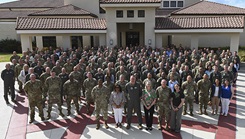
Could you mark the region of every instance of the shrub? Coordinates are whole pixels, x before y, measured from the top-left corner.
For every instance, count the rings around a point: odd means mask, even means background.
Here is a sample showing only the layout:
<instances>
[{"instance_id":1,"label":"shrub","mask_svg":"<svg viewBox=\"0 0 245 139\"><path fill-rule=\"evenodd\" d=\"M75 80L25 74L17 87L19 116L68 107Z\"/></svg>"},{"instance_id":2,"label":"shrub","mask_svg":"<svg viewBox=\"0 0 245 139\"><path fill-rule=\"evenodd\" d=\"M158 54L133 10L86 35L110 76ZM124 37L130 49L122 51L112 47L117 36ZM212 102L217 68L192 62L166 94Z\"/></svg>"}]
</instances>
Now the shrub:
<instances>
[{"instance_id":1,"label":"shrub","mask_svg":"<svg viewBox=\"0 0 245 139\"><path fill-rule=\"evenodd\" d=\"M11 52L16 51L17 53L21 53L22 52L21 47L21 42L14 39L7 39L9 38L0 40L0 52L9 53L13 53Z\"/></svg>"}]
</instances>

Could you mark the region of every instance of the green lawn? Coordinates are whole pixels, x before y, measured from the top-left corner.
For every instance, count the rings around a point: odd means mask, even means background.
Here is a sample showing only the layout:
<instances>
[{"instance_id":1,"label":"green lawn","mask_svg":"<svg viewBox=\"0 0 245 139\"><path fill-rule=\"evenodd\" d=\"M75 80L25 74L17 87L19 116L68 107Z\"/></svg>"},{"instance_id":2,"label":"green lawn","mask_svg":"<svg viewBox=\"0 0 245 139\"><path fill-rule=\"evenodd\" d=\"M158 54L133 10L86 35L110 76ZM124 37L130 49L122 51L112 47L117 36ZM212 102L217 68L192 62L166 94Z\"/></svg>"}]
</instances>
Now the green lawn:
<instances>
[{"instance_id":1,"label":"green lawn","mask_svg":"<svg viewBox=\"0 0 245 139\"><path fill-rule=\"evenodd\" d=\"M10 62L10 57L12 56L12 52L11 54L1 53L0 54L0 62ZM21 56L21 54L17 54L20 56Z\"/></svg>"}]
</instances>

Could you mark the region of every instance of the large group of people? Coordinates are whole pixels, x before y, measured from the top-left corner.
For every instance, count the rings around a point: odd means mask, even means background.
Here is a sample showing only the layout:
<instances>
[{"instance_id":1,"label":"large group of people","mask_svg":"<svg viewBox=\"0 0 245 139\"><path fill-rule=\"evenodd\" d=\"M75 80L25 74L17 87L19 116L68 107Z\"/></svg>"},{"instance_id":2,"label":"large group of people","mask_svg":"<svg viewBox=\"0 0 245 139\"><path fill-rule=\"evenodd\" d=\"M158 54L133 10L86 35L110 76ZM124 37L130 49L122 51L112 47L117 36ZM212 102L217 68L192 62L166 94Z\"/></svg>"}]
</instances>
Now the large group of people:
<instances>
[{"instance_id":1,"label":"large group of people","mask_svg":"<svg viewBox=\"0 0 245 139\"><path fill-rule=\"evenodd\" d=\"M60 48L53 49L52 46L46 50L41 50L25 51L21 57L14 52L10 60L12 64L6 64L6 69L2 71L1 76L4 82L4 98L7 104L9 104L8 97L9 93L13 102L16 102L15 98L14 83L17 79L19 87L19 92L27 95L29 101L30 113L30 123L34 122L35 114L35 107L38 108L41 120L50 119L53 103L58 105L59 114L63 117L62 106L66 101L67 105L67 115L71 115L71 101L75 105L76 111L80 115L79 105L81 97L85 97L87 114L91 113L91 105L95 104L95 115L97 123L96 129L100 129L100 113L102 110L105 128L109 128L107 123L108 117L108 107L112 107L115 119L116 127L122 127L122 122L123 112L126 116L126 128L130 130L132 115L137 112L138 124L138 128L142 129L142 120L141 103L143 106L146 126L146 130L152 131L153 115L156 111L158 115L158 127L160 131L163 126L163 118L165 124L164 129L180 132L181 126L181 116L188 114L187 109L189 105L189 114L194 117L194 103L199 104L199 114L203 114L208 115L207 108L210 103L212 106L212 115L218 114L219 104L221 100L222 106L221 115L228 116L229 104L234 95L234 91L233 86L236 82L240 65L240 59L236 52L231 52L228 50L222 50L219 48L215 51L208 48L199 49L199 50L173 46L161 49L154 49L143 46L136 46L124 49L115 47L113 48L102 47L86 49L78 48L64 50ZM44 118L43 109L47 107L48 116Z\"/></svg>"}]
</instances>

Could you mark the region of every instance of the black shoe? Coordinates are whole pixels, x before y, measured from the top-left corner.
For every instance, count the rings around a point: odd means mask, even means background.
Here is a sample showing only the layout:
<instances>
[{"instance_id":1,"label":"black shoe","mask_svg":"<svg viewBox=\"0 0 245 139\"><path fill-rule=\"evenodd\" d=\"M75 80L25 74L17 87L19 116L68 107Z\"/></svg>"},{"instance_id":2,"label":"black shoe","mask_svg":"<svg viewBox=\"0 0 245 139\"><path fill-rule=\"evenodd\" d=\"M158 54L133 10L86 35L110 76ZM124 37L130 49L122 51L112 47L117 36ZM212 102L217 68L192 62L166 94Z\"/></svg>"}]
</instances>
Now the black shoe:
<instances>
[{"instance_id":1,"label":"black shoe","mask_svg":"<svg viewBox=\"0 0 245 139\"><path fill-rule=\"evenodd\" d=\"M41 121L45 121L45 118L43 117L41 117Z\"/></svg>"},{"instance_id":2,"label":"black shoe","mask_svg":"<svg viewBox=\"0 0 245 139\"><path fill-rule=\"evenodd\" d=\"M12 100L13 103L17 103L17 101L16 100Z\"/></svg>"},{"instance_id":3,"label":"black shoe","mask_svg":"<svg viewBox=\"0 0 245 139\"><path fill-rule=\"evenodd\" d=\"M31 119L29 122L29 124L33 123L34 121L34 119Z\"/></svg>"},{"instance_id":4,"label":"black shoe","mask_svg":"<svg viewBox=\"0 0 245 139\"><path fill-rule=\"evenodd\" d=\"M140 123L138 126L139 130L142 130L142 125Z\"/></svg>"},{"instance_id":5,"label":"black shoe","mask_svg":"<svg viewBox=\"0 0 245 139\"><path fill-rule=\"evenodd\" d=\"M151 127L147 128L151 131L154 129Z\"/></svg>"},{"instance_id":6,"label":"black shoe","mask_svg":"<svg viewBox=\"0 0 245 139\"><path fill-rule=\"evenodd\" d=\"M6 104L9 105L10 104L9 101L6 101Z\"/></svg>"},{"instance_id":7,"label":"black shoe","mask_svg":"<svg viewBox=\"0 0 245 139\"><path fill-rule=\"evenodd\" d=\"M149 128L148 127L145 128L148 132Z\"/></svg>"},{"instance_id":8,"label":"black shoe","mask_svg":"<svg viewBox=\"0 0 245 139\"><path fill-rule=\"evenodd\" d=\"M131 125L130 127L129 123L126 127L126 129L130 129Z\"/></svg>"},{"instance_id":9,"label":"black shoe","mask_svg":"<svg viewBox=\"0 0 245 139\"><path fill-rule=\"evenodd\" d=\"M175 130L176 133L180 133L180 131L179 130Z\"/></svg>"}]
</instances>

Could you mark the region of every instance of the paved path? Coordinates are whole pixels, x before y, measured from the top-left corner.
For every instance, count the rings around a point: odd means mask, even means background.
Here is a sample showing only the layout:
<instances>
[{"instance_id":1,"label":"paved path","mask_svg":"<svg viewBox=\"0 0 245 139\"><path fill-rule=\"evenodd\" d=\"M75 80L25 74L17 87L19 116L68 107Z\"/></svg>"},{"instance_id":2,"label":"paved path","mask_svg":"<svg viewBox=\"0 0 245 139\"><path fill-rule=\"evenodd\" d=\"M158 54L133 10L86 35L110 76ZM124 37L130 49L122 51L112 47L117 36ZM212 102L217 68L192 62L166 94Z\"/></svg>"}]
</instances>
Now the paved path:
<instances>
[{"instance_id":1,"label":"paved path","mask_svg":"<svg viewBox=\"0 0 245 139\"><path fill-rule=\"evenodd\" d=\"M1 116L0 134L0 138L27 139L34 139L55 138L53 139L62 138L72 138L76 139L83 138L98 138L102 139L117 138L125 139L130 138L138 138L142 139L155 138L163 138L167 139L171 138L196 139L210 139L214 138L219 139L244 139L245 137L245 87L244 80L245 82L245 66L240 71L236 89L236 98L231 103L228 117L219 116L219 115L212 116L210 107L208 110L209 115L198 115L194 111L194 118L187 115L183 117L181 133L180 134L157 130L157 119L155 114L154 117L154 131L138 130L135 123L130 130L125 130L125 123L123 128L114 128L115 124L110 109L109 113L110 117L109 122L110 129L106 130L103 126L100 130L95 130L95 119L94 114L89 115L83 114L81 116L77 116L75 111L73 111L72 115L64 118L60 117L57 113L57 106L53 109L51 120L42 122L36 113L36 120L34 124L29 124L28 105L28 100L25 95L22 95L16 92L18 104L14 104L6 105L3 97L0 97L0 110L2 117ZM81 112L85 113L84 101L80 104ZM3 83L1 79L0 84L0 91L3 95ZM0 63L0 70L1 72L4 68L5 63ZM132 122L137 123L137 119L135 116ZM66 113L66 106L63 106L63 112ZM195 110L198 110L198 106L195 104ZM46 109L44 110L45 116L47 116ZM18 88L16 83L16 88Z\"/></svg>"}]
</instances>

